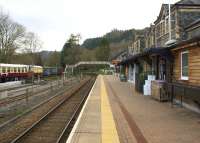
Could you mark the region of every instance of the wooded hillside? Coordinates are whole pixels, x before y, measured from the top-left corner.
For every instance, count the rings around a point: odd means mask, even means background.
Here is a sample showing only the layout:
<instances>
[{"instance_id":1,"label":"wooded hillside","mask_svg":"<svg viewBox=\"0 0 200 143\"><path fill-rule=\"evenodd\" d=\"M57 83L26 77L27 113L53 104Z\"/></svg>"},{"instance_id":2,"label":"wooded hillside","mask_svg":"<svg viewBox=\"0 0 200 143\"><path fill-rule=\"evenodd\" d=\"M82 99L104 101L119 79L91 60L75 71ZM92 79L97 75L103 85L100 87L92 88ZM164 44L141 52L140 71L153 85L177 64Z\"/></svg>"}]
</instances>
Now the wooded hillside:
<instances>
[{"instance_id":1,"label":"wooded hillside","mask_svg":"<svg viewBox=\"0 0 200 143\"><path fill-rule=\"evenodd\" d=\"M138 30L134 29L126 30L119 30L115 29L110 32L106 34L101 37L86 39L81 46L81 47L85 48L92 49L99 47L100 43L103 38L106 38L112 46L113 45L120 44L122 46L127 44L128 43L129 43L134 40L136 34L141 34L145 31L143 30Z\"/></svg>"}]
</instances>

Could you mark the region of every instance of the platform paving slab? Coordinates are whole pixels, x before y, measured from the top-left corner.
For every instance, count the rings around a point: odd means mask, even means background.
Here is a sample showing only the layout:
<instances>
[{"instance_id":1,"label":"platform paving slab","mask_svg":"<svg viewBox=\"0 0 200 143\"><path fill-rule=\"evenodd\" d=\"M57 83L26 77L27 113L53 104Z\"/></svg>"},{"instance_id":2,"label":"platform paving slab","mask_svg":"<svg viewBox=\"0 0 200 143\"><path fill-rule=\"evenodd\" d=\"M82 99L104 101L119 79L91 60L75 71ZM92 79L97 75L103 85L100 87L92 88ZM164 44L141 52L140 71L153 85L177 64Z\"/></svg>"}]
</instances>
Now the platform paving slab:
<instances>
[{"instance_id":1,"label":"platform paving slab","mask_svg":"<svg viewBox=\"0 0 200 143\"><path fill-rule=\"evenodd\" d=\"M85 108L82 113L83 113L81 116L80 121L77 125L76 129L73 131L72 129L71 138L71 139L66 142L69 143L101 143L101 115L100 90L99 85L100 87L100 79L96 79L98 80L96 81L92 91L91 92L86 102L87 102Z\"/></svg>"},{"instance_id":2,"label":"platform paving slab","mask_svg":"<svg viewBox=\"0 0 200 143\"><path fill-rule=\"evenodd\" d=\"M184 108L176 107L172 108L170 103L164 102L159 102L155 100L148 96L144 96L140 94L134 90L134 83L120 82L118 78L114 76L103 76L103 78L105 89L103 89L106 95L108 100L106 105L102 104L102 86L101 78L97 78L96 84L95 84L85 108L78 124L76 128L72 133L70 143L111 143L109 142L115 143L111 138L113 139L112 134L116 135L116 131L110 133L111 135L107 136L107 140L103 136L103 127L110 129L111 128L110 124L113 124L113 119L117 130L117 136L114 137L119 138L120 143L200 143L200 115ZM106 119L102 116L109 116L111 115L113 116L111 121L108 120L106 123L101 123ZM103 109L109 110L109 112L101 113ZM110 107L102 109L102 106L106 106ZM69 140L66 142L69 143Z\"/></svg>"},{"instance_id":3,"label":"platform paving slab","mask_svg":"<svg viewBox=\"0 0 200 143\"><path fill-rule=\"evenodd\" d=\"M113 76L105 76L107 85L109 83L117 96L130 115L137 125L139 129L143 135L146 139L148 143L200 143L200 125L199 121L200 119L200 115L184 108L176 107L172 108L170 103L165 103L154 100L150 97L141 95L134 90L134 85L130 83L120 82L118 78ZM109 91L110 92L109 97L113 94ZM115 98L111 100L116 100ZM112 89L107 88L108 90Z\"/></svg>"}]
</instances>

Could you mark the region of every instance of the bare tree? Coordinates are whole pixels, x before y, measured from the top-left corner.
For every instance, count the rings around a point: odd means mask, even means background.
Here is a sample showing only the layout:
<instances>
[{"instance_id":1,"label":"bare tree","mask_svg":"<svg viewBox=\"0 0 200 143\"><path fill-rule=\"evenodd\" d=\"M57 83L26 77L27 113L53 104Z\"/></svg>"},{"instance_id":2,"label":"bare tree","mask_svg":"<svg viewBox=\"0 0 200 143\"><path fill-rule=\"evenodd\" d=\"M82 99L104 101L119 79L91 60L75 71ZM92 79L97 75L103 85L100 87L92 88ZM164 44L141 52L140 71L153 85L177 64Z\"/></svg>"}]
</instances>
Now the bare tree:
<instances>
[{"instance_id":1,"label":"bare tree","mask_svg":"<svg viewBox=\"0 0 200 143\"><path fill-rule=\"evenodd\" d=\"M42 45L42 43L39 39L37 35L31 32L27 32L29 33L26 33L24 43L24 49L23 47L24 52L30 55L32 59L32 64L38 63L37 62L37 58L39 55L38 56L40 49L41 51Z\"/></svg>"},{"instance_id":2,"label":"bare tree","mask_svg":"<svg viewBox=\"0 0 200 143\"><path fill-rule=\"evenodd\" d=\"M9 62L11 57L12 57L16 50L20 48L21 44L23 44L24 37L25 33L25 28L21 25L17 23L12 21L9 17L9 15L4 14L1 9L0 14L0 62L10 63Z\"/></svg>"},{"instance_id":3,"label":"bare tree","mask_svg":"<svg viewBox=\"0 0 200 143\"><path fill-rule=\"evenodd\" d=\"M24 51L28 53L34 53L38 52L41 48L42 47L42 43L39 39L37 35L32 32L28 32L27 34L26 32L24 44L25 48L24 46Z\"/></svg>"}]
</instances>

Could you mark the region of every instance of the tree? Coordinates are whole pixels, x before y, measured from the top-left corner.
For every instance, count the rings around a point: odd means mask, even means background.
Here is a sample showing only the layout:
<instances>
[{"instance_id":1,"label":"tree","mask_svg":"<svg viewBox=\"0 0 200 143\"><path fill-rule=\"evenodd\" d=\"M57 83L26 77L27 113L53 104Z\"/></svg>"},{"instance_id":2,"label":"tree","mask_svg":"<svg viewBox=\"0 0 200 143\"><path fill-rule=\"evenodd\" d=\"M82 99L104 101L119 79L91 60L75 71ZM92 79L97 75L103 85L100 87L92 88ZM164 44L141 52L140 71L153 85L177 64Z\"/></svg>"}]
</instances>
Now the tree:
<instances>
[{"instance_id":1,"label":"tree","mask_svg":"<svg viewBox=\"0 0 200 143\"><path fill-rule=\"evenodd\" d=\"M60 52L54 51L49 57L47 60L46 66L60 66Z\"/></svg>"},{"instance_id":2,"label":"tree","mask_svg":"<svg viewBox=\"0 0 200 143\"><path fill-rule=\"evenodd\" d=\"M80 57L81 61L95 61L96 59L95 54L95 50L93 50L85 48L81 48L81 53Z\"/></svg>"},{"instance_id":3,"label":"tree","mask_svg":"<svg viewBox=\"0 0 200 143\"><path fill-rule=\"evenodd\" d=\"M25 28L21 25L17 23L12 21L9 17L9 16L3 13L1 9L0 14L0 62L2 62L9 63L11 58L14 54L16 51L16 50L20 48L21 44L23 44L24 37L25 33Z\"/></svg>"},{"instance_id":4,"label":"tree","mask_svg":"<svg viewBox=\"0 0 200 143\"><path fill-rule=\"evenodd\" d=\"M110 50L109 43L107 39L105 38L103 38L100 43L100 48L99 46L96 50L96 59L99 61L108 61L109 60Z\"/></svg>"},{"instance_id":5,"label":"tree","mask_svg":"<svg viewBox=\"0 0 200 143\"><path fill-rule=\"evenodd\" d=\"M75 35L73 34L72 33L70 37L64 45L61 52L61 64L64 68L66 64L71 65L76 63L80 61L80 54L81 54L79 42L80 38L80 34Z\"/></svg>"},{"instance_id":6,"label":"tree","mask_svg":"<svg viewBox=\"0 0 200 143\"><path fill-rule=\"evenodd\" d=\"M23 51L31 56L32 62L31 64L35 64L38 63L43 64L39 61L41 61L41 58L39 54L37 53L41 50L42 46L42 42L39 39L37 35L31 32L27 32L29 33L26 33L25 38L24 42L23 40L24 46Z\"/></svg>"}]
</instances>

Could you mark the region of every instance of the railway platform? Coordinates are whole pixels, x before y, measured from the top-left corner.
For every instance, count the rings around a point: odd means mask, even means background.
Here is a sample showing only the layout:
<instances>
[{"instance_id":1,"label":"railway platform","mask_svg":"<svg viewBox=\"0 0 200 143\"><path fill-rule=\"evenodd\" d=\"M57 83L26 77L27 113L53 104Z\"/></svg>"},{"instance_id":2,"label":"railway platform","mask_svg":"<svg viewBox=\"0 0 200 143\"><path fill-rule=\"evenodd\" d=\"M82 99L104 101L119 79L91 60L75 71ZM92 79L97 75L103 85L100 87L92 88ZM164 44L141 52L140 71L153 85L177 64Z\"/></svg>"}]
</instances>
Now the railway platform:
<instances>
[{"instance_id":1,"label":"railway platform","mask_svg":"<svg viewBox=\"0 0 200 143\"><path fill-rule=\"evenodd\" d=\"M114 76L105 76L99 75L89 95L77 120L68 138L67 143L136 143L200 143L200 115L192 112L184 108L176 107L171 107L170 103L165 102L161 103L155 100L150 97L141 95L134 90L133 84L125 82L120 82L118 78Z\"/></svg>"}]
</instances>

